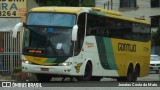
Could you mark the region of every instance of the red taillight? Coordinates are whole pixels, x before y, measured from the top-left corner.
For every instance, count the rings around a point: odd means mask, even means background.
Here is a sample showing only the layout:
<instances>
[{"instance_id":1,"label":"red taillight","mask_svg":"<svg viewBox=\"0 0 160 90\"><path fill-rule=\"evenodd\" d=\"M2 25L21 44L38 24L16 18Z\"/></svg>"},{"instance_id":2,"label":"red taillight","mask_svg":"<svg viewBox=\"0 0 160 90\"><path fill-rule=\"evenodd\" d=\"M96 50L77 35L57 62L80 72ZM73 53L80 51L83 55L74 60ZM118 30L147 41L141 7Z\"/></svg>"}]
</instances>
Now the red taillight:
<instances>
[{"instance_id":1,"label":"red taillight","mask_svg":"<svg viewBox=\"0 0 160 90\"><path fill-rule=\"evenodd\" d=\"M0 52L4 52L4 49L2 48L0 48Z\"/></svg>"}]
</instances>

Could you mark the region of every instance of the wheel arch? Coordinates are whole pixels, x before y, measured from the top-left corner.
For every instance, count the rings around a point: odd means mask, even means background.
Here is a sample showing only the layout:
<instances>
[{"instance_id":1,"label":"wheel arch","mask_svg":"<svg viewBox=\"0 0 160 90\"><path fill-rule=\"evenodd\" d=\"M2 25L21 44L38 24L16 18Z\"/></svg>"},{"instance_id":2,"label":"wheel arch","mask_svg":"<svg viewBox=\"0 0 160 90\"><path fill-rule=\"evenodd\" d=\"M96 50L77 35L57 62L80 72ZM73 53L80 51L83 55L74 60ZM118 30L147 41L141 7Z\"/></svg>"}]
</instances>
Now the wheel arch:
<instances>
[{"instance_id":1,"label":"wheel arch","mask_svg":"<svg viewBox=\"0 0 160 90\"><path fill-rule=\"evenodd\" d=\"M86 60L84 64L83 62L83 72L82 70L83 75L82 76L78 76L77 79L79 81L90 81L92 78L92 73L93 69L92 62L89 60L87 60L87 62Z\"/></svg>"},{"instance_id":2,"label":"wheel arch","mask_svg":"<svg viewBox=\"0 0 160 90\"><path fill-rule=\"evenodd\" d=\"M90 63L92 67L92 74L93 72L93 65L91 59L86 59L86 60L83 66L83 74L84 76L86 66L89 62Z\"/></svg>"},{"instance_id":3,"label":"wheel arch","mask_svg":"<svg viewBox=\"0 0 160 90\"><path fill-rule=\"evenodd\" d=\"M134 70L134 66L132 62L129 62L126 68L126 71L125 76L127 76L128 71L130 67Z\"/></svg>"}]
</instances>

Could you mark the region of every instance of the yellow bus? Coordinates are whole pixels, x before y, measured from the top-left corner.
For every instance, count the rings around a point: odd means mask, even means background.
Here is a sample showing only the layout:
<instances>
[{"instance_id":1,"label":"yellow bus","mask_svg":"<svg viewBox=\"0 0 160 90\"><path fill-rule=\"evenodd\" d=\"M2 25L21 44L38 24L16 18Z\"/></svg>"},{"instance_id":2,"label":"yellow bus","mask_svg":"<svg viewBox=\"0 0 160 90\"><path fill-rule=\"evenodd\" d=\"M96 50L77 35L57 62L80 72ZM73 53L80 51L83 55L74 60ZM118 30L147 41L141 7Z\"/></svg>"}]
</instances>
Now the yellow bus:
<instances>
[{"instance_id":1,"label":"yellow bus","mask_svg":"<svg viewBox=\"0 0 160 90\"><path fill-rule=\"evenodd\" d=\"M122 15L120 12L107 10L99 8L70 7L37 7L39 8L34 8L29 12L26 24L24 24L25 28L24 35L23 53L22 64L23 72L34 73L38 81L50 81L54 77L59 76L63 76L76 77L80 81L100 81L103 77L114 78L118 81L136 81L138 77L142 77L148 75L149 69L150 52L151 42L151 38L150 23L147 21L142 19L130 18Z\"/></svg>"}]
</instances>

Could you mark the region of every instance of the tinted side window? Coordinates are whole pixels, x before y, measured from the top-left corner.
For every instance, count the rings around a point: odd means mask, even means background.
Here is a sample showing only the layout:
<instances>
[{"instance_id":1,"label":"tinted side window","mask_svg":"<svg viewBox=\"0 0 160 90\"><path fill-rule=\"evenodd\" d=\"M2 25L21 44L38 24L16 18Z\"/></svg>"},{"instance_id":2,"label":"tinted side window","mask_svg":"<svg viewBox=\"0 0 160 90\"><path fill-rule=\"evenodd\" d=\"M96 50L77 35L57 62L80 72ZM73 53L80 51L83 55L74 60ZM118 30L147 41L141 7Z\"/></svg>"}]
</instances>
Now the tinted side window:
<instances>
[{"instance_id":1,"label":"tinted side window","mask_svg":"<svg viewBox=\"0 0 160 90\"><path fill-rule=\"evenodd\" d=\"M133 34L133 40L142 41L146 41L150 40L150 35L151 37L150 33L151 35L150 26L148 25L137 23L133 23L133 29L132 27L133 31L132 29L133 33L132 36Z\"/></svg>"},{"instance_id":2,"label":"tinted side window","mask_svg":"<svg viewBox=\"0 0 160 90\"><path fill-rule=\"evenodd\" d=\"M148 25L137 23L136 23L129 21L123 20L112 18L102 16L91 14L88 15L87 28L87 36L91 35L96 36L106 37L122 39L131 40L142 41L146 41L150 40L150 26Z\"/></svg>"},{"instance_id":3,"label":"tinted side window","mask_svg":"<svg viewBox=\"0 0 160 90\"><path fill-rule=\"evenodd\" d=\"M105 17L104 16L100 16L92 14L88 14L87 23L87 28L86 35L90 35L101 36L107 36L107 28L105 20Z\"/></svg>"},{"instance_id":4,"label":"tinted side window","mask_svg":"<svg viewBox=\"0 0 160 90\"><path fill-rule=\"evenodd\" d=\"M87 14L83 13L79 15L78 20L78 26L79 28L78 29L77 40L75 44L75 56L76 54L77 56L80 51L82 47L84 39L85 31L85 17L86 15Z\"/></svg>"}]
</instances>

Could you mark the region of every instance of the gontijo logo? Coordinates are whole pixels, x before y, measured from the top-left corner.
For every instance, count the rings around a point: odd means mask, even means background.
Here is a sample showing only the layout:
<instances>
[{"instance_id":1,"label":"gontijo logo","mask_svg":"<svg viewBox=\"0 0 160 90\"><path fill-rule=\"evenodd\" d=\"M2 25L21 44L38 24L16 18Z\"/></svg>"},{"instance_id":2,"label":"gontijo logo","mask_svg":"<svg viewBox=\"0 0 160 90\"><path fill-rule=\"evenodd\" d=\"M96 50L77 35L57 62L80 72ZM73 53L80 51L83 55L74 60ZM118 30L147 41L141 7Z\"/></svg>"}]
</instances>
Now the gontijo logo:
<instances>
[{"instance_id":1,"label":"gontijo logo","mask_svg":"<svg viewBox=\"0 0 160 90\"><path fill-rule=\"evenodd\" d=\"M132 52L136 52L136 44L132 44L122 43L118 43L118 51L125 51Z\"/></svg>"},{"instance_id":2,"label":"gontijo logo","mask_svg":"<svg viewBox=\"0 0 160 90\"><path fill-rule=\"evenodd\" d=\"M25 83L11 82L2 82L2 87L42 87L41 83Z\"/></svg>"}]
</instances>

